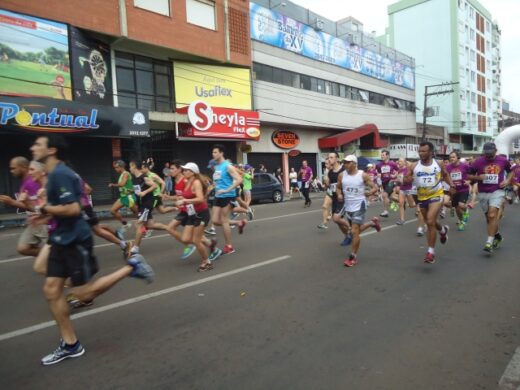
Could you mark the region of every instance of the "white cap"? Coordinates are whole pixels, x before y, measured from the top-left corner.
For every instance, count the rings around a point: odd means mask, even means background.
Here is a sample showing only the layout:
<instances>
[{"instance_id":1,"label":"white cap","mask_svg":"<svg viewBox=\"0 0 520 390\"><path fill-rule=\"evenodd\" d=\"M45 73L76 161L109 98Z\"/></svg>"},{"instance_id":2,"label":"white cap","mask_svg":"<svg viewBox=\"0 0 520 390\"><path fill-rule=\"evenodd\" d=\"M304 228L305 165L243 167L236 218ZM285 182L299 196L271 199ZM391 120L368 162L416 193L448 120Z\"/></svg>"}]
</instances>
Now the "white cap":
<instances>
[{"instance_id":1,"label":"white cap","mask_svg":"<svg viewBox=\"0 0 520 390\"><path fill-rule=\"evenodd\" d=\"M370 163L366 165L368 166L366 167L372 167L375 165L371 163Z\"/></svg>"},{"instance_id":2,"label":"white cap","mask_svg":"<svg viewBox=\"0 0 520 390\"><path fill-rule=\"evenodd\" d=\"M200 172L199 168L197 164L192 162L190 162L180 167L183 169L189 170L193 172L194 173L199 174Z\"/></svg>"},{"instance_id":3,"label":"white cap","mask_svg":"<svg viewBox=\"0 0 520 390\"><path fill-rule=\"evenodd\" d=\"M354 155L350 155L346 156L343 160L345 162L353 162L357 164L358 160L357 162L357 157Z\"/></svg>"}]
</instances>

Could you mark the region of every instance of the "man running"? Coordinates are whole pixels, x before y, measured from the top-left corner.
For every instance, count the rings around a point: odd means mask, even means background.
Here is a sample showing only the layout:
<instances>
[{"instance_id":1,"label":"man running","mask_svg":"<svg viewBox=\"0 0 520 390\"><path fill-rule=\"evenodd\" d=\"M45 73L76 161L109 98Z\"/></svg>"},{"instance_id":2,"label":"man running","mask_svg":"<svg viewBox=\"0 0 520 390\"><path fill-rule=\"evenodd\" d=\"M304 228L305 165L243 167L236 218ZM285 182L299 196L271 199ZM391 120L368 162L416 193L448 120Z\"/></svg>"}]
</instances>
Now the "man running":
<instances>
[{"instance_id":1,"label":"man running","mask_svg":"<svg viewBox=\"0 0 520 390\"><path fill-rule=\"evenodd\" d=\"M388 150L383 150L381 153L381 162L377 164L376 168L380 176L382 187L383 205L384 209L380 216L387 218L389 215L388 210L390 203L390 197L393 192L393 180L396 176L398 171L398 167L396 163L390 161L390 156Z\"/></svg>"},{"instance_id":2,"label":"man running","mask_svg":"<svg viewBox=\"0 0 520 390\"><path fill-rule=\"evenodd\" d=\"M312 168L308 165L308 161L304 160L302 162L302 166L299 173L302 182L301 191L305 199L304 207L311 207L311 200L309 194L311 182L312 182L313 174Z\"/></svg>"},{"instance_id":3,"label":"man running","mask_svg":"<svg viewBox=\"0 0 520 390\"><path fill-rule=\"evenodd\" d=\"M477 181L478 185L478 200L486 216L488 237L483 249L486 252L491 253L498 248L503 239L499 231L499 211L504 201L505 195L504 189L511 183L513 175L509 161L505 156L497 155L496 145L492 142L484 143L483 150L484 155L475 160L471 167L471 174L467 176L471 180Z\"/></svg>"},{"instance_id":4,"label":"man running","mask_svg":"<svg viewBox=\"0 0 520 390\"><path fill-rule=\"evenodd\" d=\"M119 210L124 207L130 208L135 215L138 212L136 204L136 199L134 193L134 189L132 179L130 172L126 171L126 163L121 160L116 160L113 165L114 170L119 174L118 183L111 183L107 186L111 187L117 187L119 191L119 198L113 205L110 211L113 216L122 224L121 228L116 231L118 236L122 241L124 238L124 231L129 228L127 221L125 221Z\"/></svg>"},{"instance_id":5,"label":"man running","mask_svg":"<svg viewBox=\"0 0 520 390\"><path fill-rule=\"evenodd\" d=\"M469 197L468 174L470 166L460 161L460 153L456 151L449 154L450 163L445 167L455 185L456 193L451 196L451 207L455 209L458 220L457 226L459 231L464 231L469 217L469 213L467 207Z\"/></svg>"},{"instance_id":6,"label":"man running","mask_svg":"<svg viewBox=\"0 0 520 390\"><path fill-rule=\"evenodd\" d=\"M410 183L415 182L417 189L417 196L420 209L427 226L427 234L428 250L423 261L432 265L435 261L435 247L437 230L440 232L440 243L445 244L448 239L448 232L449 228L447 225L441 226L438 220L440 211L443 204L444 190L442 184L442 180L449 184L451 192L455 192L455 187L442 161L438 161L434 159L434 145L430 142L421 142L419 148L420 161L416 162L411 165L409 174L403 179L404 183Z\"/></svg>"},{"instance_id":7,"label":"man running","mask_svg":"<svg viewBox=\"0 0 520 390\"><path fill-rule=\"evenodd\" d=\"M81 215L81 188L79 179L75 173L63 163L67 147L64 139L60 135L50 134L37 138L31 149L34 159L45 164L49 176L46 190L48 203L38 207L36 211L45 216L51 216L55 221L55 229L49 233L51 246L47 269L47 275L43 290L53 316L59 328L61 340L57 349L40 360L43 365L52 365L68 358L78 357L84 354L85 350L77 338L70 319L69 309L63 293L65 281L69 276L74 287L74 294L83 301L88 301L103 293L128 276L144 279L151 283L153 279L153 271L141 255L128 259L127 264L118 270L91 282L92 276L98 271L97 262L93 254L93 242L90 228Z\"/></svg>"},{"instance_id":8,"label":"man running","mask_svg":"<svg viewBox=\"0 0 520 390\"><path fill-rule=\"evenodd\" d=\"M373 217L370 222L364 223L367 206L366 201L366 197L377 193L377 187L370 179L367 173L358 169L357 162L357 157L353 155L349 155L343 159L345 170L338 175L338 185L336 190L337 196L339 202L344 202L343 213L350 223L352 227L352 250L349 256L344 262L345 267L352 267L358 263L357 255L359 250L361 241L360 234L367 229L372 227L380 232L381 228L378 217ZM366 193L366 187L370 187L370 191Z\"/></svg>"},{"instance_id":9,"label":"man running","mask_svg":"<svg viewBox=\"0 0 520 390\"><path fill-rule=\"evenodd\" d=\"M212 158L217 162L214 168L213 179L215 186L215 203L212 212L212 220L214 225L222 227L225 241L225 246L223 250L223 254L230 254L236 252L231 241L231 231L229 217L231 210L231 203L236 196L236 189L242 182L242 178L238 171L230 162L225 159L225 150L224 146L220 144L215 144L212 150ZM247 222L244 218L241 222L236 221L241 235Z\"/></svg>"}]
</instances>

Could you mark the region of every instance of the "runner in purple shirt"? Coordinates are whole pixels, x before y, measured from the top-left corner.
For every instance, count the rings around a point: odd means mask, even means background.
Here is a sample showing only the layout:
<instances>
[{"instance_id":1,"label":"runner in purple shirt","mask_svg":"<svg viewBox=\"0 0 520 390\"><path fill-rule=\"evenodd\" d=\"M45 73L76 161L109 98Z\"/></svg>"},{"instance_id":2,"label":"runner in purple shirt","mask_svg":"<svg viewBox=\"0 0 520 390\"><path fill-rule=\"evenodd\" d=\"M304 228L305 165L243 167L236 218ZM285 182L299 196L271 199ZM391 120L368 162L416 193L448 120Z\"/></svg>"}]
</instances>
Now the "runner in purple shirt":
<instances>
[{"instance_id":1,"label":"runner in purple shirt","mask_svg":"<svg viewBox=\"0 0 520 390\"><path fill-rule=\"evenodd\" d=\"M469 195L468 174L470 171L470 165L460 162L460 152L454 151L449 156L450 164L447 165L446 168L455 186L456 192L455 194L451 196L451 205L455 209L458 219L457 227L459 231L464 231L467 222L469 218L469 214L467 206Z\"/></svg>"},{"instance_id":2,"label":"runner in purple shirt","mask_svg":"<svg viewBox=\"0 0 520 390\"><path fill-rule=\"evenodd\" d=\"M304 207L310 207L311 203L311 200L309 196L310 184L312 180L313 174L312 168L308 164L306 160L302 160L302 166L299 173L301 178L302 184L301 191L305 199Z\"/></svg>"},{"instance_id":3,"label":"runner in purple shirt","mask_svg":"<svg viewBox=\"0 0 520 390\"><path fill-rule=\"evenodd\" d=\"M468 177L471 180L477 181L479 194L478 199L485 214L487 219L487 229L488 237L483 250L491 254L500 244L503 238L499 232L500 211L504 202L505 193L504 188L510 184L513 175L511 171L509 160L505 157L497 154L496 144L489 142L484 144L483 151L484 155L477 159L471 166L472 172Z\"/></svg>"},{"instance_id":4,"label":"runner in purple shirt","mask_svg":"<svg viewBox=\"0 0 520 390\"><path fill-rule=\"evenodd\" d=\"M399 168L395 162L390 161L390 156L388 150L383 150L381 153L381 162L377 164L376 168L380 176L382 184L383 190L384 211L379 215L382 217L388 217L388 209L390 202L390 198L389 198L393 191L394 182L392 181L396 176Z\"/></svg>"}]
</instances>

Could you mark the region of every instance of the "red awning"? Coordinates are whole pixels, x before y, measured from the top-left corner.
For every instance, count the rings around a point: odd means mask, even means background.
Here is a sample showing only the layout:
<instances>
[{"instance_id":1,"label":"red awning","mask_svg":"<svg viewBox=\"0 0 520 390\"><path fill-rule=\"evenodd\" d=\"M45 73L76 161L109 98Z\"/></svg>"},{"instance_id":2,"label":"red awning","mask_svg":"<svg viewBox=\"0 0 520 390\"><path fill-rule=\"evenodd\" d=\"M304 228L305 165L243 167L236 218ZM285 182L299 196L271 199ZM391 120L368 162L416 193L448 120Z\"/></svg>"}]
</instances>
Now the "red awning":
<instances>
[{"instance_id":1,"label":"red awning","mask_svg":"<svg viewBox=\"0 0 520 390\"><path fill-rule=\"evenodd\" d=\"M361 146L370 149L376 149L384 147L380 138L379 131L376 125L369 123L371 124L366 124L357 128L340 133L327 137L319 139L318 144L320 149L324 149L335 148L349 143L361 138Z\"/></svg>"}]
</instances>

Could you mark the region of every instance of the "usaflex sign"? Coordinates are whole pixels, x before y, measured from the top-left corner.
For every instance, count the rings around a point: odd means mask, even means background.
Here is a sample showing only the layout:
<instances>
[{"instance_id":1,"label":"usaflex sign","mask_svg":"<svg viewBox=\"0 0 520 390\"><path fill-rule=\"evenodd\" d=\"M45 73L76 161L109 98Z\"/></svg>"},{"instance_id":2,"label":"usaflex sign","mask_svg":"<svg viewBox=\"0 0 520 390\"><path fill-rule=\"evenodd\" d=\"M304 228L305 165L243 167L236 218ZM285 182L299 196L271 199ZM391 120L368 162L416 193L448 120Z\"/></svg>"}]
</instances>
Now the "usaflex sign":
<instances>
[{"instance_id":1,"label":"usaflex sign","mask_svg":"<svg viewBox=\"0 0 520 390\"><path fill-rule=\"evenodd\" d=\"M148 111L102 106L98 106L40 98L29 98L7 97L0 97L0 130L20 132L31 132L36 133L49 132L69 134L83 134L102 137L149 137L149 131Z\"/></svg>"}]
</instances>

